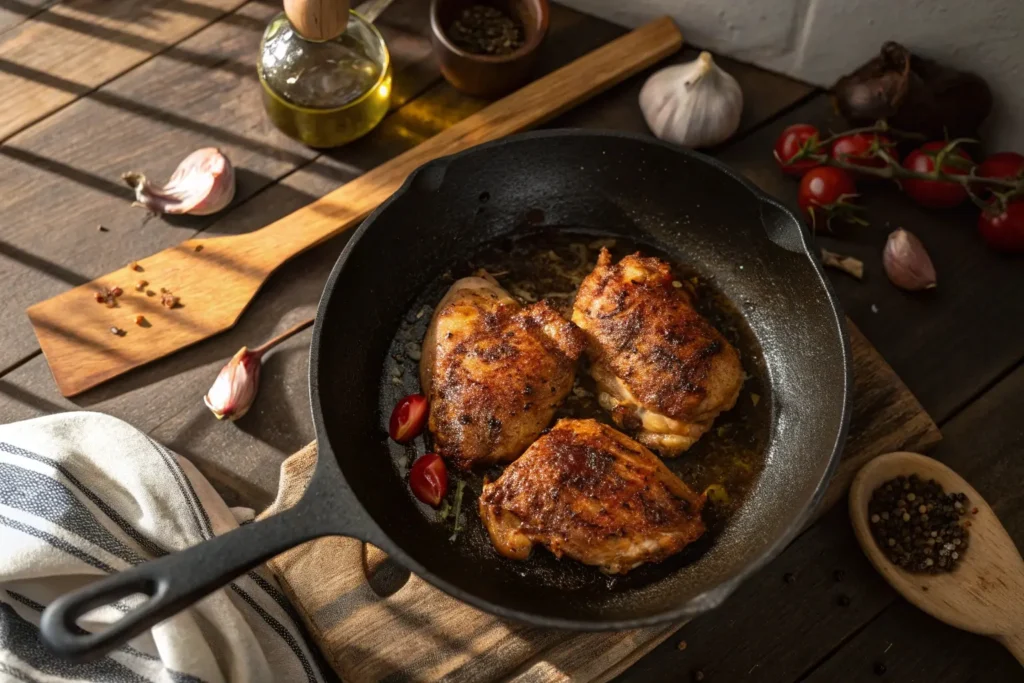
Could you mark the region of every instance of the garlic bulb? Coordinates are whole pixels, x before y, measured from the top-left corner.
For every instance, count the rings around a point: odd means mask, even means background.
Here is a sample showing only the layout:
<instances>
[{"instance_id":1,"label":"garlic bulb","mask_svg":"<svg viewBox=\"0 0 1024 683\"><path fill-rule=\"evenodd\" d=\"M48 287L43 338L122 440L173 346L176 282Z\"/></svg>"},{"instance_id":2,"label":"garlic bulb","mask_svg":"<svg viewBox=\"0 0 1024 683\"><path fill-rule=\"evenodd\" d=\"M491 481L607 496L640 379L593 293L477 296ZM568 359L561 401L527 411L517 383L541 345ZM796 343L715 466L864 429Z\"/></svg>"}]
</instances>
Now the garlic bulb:
<instances>
[{"instance_id":1,"label":"garlic bulb","mask_svg":"<svg viewBox=\"0 0 1024 683\"><path fill-rule=\"evenodd\" d=\"M738 129L743 105L743 96L739 85L735 79L716 65L708 52L702 52L697 59L689 63L667 67L652 75L640 91L639 103L647 124L657 137L686 147L697 148L716 145L728 139Z\"/></svg>"},{"instance_id":2,"label":"garlic bulb","mask_svg":"<svg viewBox=\"0 0 1024 683\"><path fill-rule=\"evenodd\" d=\"M909 291L917 291L935 288L937 278L934 266L922 242L911 233L903 229L898 229L890 234L883 252L883 265L888 278L896 286Z\"/></svg>"},{"instance_id":3,"label":"garlic bulb","mask_svg":"<svg viewBox=\"0 0 1024 683\"><path fill-rule=\"evenodd\" d=\"M197 150L186 157L178 166L165 186L154 185L142 173L134 172L123 173L122 178L136 193L135 205L144 207L154 213L208 215L221 210L231 202L235 192L235 179L232 165L219 149L211 147Z\"/></svg>"}]
</instances>

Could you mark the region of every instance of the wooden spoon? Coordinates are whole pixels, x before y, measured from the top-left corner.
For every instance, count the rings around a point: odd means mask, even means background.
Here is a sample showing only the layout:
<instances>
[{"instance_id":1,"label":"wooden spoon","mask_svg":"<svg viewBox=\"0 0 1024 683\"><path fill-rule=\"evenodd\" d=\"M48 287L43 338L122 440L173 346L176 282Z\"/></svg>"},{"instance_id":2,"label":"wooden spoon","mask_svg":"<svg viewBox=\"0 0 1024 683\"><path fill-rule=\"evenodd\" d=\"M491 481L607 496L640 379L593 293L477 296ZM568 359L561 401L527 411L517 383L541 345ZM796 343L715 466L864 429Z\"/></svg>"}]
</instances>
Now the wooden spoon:
<instances>
[{"instance_id":1,"label":"wooden spoon","mask_svg":"<svg viewBox=\"0 0 1024 683\"><path fill-rule=\"evenodd\" d=\"M867 557L888 582L909 601L936 618L958 628L994 638L1008 648L1017 660L1024 664L1024 560L994 512L978 492L953 470L933 458L910 452L893 452L873 459L860 470L851 485L849 499L850 513L856 535ZM968 498L969 509L978 511L964 516L970 521L968 546L959 564L951 573L921 574L907 572L891 562L873 538L869 525L868 504L874 491L883 483L898 476L912 474L925 480L934 479L948 493L964 493Z\"/></svg>"}]
</instances>

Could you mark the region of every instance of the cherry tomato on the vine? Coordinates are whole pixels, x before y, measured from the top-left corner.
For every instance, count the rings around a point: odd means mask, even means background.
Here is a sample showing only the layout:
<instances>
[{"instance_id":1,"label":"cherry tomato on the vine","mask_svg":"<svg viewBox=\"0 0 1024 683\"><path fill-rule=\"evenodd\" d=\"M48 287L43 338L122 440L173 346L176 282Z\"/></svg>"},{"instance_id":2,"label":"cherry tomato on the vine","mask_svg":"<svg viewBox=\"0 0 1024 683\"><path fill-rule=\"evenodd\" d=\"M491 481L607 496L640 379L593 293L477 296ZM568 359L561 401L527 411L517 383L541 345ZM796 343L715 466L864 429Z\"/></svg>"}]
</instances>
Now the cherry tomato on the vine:
<instances>
[{"instance_id":1,"label":"cherry tomato on the vine","mask_svg":"<svg viewBox=\"0 0 1024 683\"><path fill-rule=\"evenodd\" d=\"M1024 176L1024 155L1014 152L998 152L987 157L975 170L975 175L986 178L997 178L1012 181ZM990 195L992 187L977 182L974 188L975 192L985 197Z\"/></svg>"},{"instance_id":2,"label":"cherry tomato on the vine","mask_svg":"<svg viewBox=\"0 0 1024 683\"><path fill-rule=\"evenodd\" d=\"M435 507L439 505L447 492L448 482L447 468L442 458L435 453L427 453L414 462L410 471L409 482L414 495L422 502Z\"/></svg>"},{"instance_id":3,"label":"cherry tomato on the vine","mask_svg":"<svg viewBox=\"0 0 1024 683\"><path fill-rule=\"evenodd\" d=\"M989 156L975 169L975 174L981 177L1014 179L1024 175L1024 155L1014 152L999 152Z\"/></svg>"},{"instance_id":4,"label":"cherry tomato on the vine","mask_svg":"<svg viewBox=\"0 0 1024 683\"><path fill-rule=\"evenodd\" d=\"M885 136L873 133L856 133L838 138L832 145L831 156L835 160L858 166L876 168L883 168L887 165L885 160L879 157L876 152L880 148L888 152L893 146L892 141Z\"/></svg>"},{"instance_id":5,"label":"cherry tomato on the vine","mask_svg":"<svg viewBox=\"0 0 1024 683\"><path fill-rule=\"evenodd\" d=\"M968 195L966 189L958 183L947 181L912 179L902 179L900 183L906 194L920 205L933 208L952 208L966 200ZM927 143L910 153L904 160L903 165L906 169L922 173L930 173L935 170L935 155L946 146L945 142L935 141ZM952 175L966 175L973 165L973 159L962 149L958 148L945 158L941 172Z\"/></svg>"},{"instance_id":6,"label":"cherry tomato on the vine","mask_svg":"<svg viewBox=\"0 0 1024 683\"><path fill-rule=\"evenodd\" d=\"M984 240L992 247L1001 251L1024 252L1024 199L1008 202L1003 212L999 214L998 209L982 211L979 217L978 226L979 231Z\"/></svg>"},{"instance_id":7,"label":"cherry tomato on the vine","mask_svg":"<svg viewBox=\"0 0 1024 683\"><path fill-rule=\"evenodd\" d=\"M814 226L828 223L834 215L849 207L849 200L856 196L856 187L851 174L845 170L833 167L824 166L809 170L801 179L798 195L798 204L808 217Z\"/></svg>"},{"instance_id":8,"label":"cherry tomato on the vine","mask_svg":"<svg viewBox=\"0 0 1024 683\"><path fill-rule=\"evenodd\" d=\"M412 394L401 399L394 408L389 421L389 435L391 439L399 443L406 443L410 441L421 433L426 422L428 413L428 401L422 394Z\"/></svg>"},{"instance_id":9,"label":"cherry tomato on the vine","mask_svg":"<svg viewBox=\"0 0 1024 683\"><path fill-rule=\"evenodd\" d=\"M802 152L821 153L819 140L820 136L818 129L810 124L795 124L786 128L780 135L775 144L774 151L775 157L781 169L787 174L801 176L810 169L819 166L819 162L813 159L801 159L790 162L797 154Z\"/></svg>"}]
</instances>

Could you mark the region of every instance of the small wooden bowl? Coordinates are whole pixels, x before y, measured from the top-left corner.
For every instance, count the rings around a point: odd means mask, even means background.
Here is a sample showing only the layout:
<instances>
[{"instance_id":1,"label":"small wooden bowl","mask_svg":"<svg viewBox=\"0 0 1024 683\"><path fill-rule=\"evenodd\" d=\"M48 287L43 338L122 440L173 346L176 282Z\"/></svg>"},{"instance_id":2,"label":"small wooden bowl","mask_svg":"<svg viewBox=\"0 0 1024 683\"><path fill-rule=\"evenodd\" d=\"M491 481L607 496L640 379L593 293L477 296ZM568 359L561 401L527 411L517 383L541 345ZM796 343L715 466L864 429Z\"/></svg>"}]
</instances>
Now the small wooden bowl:
<instances>
[{"instance_id":1,"label":"small wooden bowl","mask_svg":"<svg viewBox=\"0 0 1024 683\"><path fill-rule=\"evenodd\" d=\"M547 32L549 23L549 0L432 0L430 11L433 49L439 61L443 76L453 87L468 95L491 98L505 94L517 88L526 81L537 51ZM519 19L525 30L525 42L518 50L506 55L494 56L469 53L455 46L446 35L446 31L466 7L478 4L489 5Z\"/></svg>"}]
</instances>

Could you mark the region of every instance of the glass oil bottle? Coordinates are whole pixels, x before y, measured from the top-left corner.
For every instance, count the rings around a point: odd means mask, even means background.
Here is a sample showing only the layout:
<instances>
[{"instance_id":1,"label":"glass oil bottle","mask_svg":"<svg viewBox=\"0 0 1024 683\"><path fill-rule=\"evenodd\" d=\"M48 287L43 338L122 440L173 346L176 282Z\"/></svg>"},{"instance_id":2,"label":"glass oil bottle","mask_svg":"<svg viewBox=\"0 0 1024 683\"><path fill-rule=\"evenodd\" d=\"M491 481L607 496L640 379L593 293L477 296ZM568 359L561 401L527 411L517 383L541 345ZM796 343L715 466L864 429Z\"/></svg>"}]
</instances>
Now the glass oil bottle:
<instances>
[{"instance_id":1,"label":"glass oil bottle","mask_svg":"<svg viewBox=\"0 0 1024 683\"><path fill-rule=\"evenodd\" d=\"M347 22L344 21L347 4L341 8L342 20L335 23L314 21L297 13L293 6L305 3L301 0L292 0L285 3L285 11L272 20L264 33L259 53L258 72L263 91L264 104L271 121L286 134L312 147L329 148L347 143L369 132L380 122L389 108L392 79L390 57L382 36L372 23L353 11L347 11ZM309 12L328 3L311 0ZM298 27L314 26L301 33Z\"/></svg>"}]
</instances>

